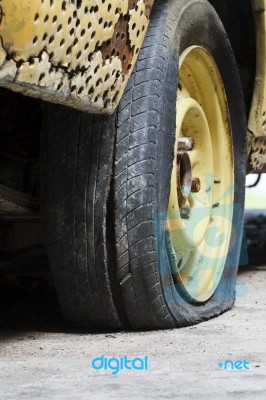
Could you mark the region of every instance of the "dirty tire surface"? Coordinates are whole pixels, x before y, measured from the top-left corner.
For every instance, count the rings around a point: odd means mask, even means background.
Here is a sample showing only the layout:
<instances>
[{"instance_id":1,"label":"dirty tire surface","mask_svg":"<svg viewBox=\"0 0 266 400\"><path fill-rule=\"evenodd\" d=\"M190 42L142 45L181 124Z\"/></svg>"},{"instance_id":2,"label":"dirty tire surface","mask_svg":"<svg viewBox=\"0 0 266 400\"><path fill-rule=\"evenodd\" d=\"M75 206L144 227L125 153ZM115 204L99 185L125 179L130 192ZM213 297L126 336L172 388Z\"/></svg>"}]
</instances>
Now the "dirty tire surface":
<instances>
[{"instance_id":1,"label":"dirty tire surface","mask_svg":"<svg viewBox=\"0 0 266 400\"><path fill-rule=\"evenodd\" d=\"M120 284L126 313L132 327L136 329L166 328L194 324L218 315L232 307L234 300L234 289L241 244L238 239L227 262L221 282L212 298L205 304L196 306L187 302L176 288L172 277L164 233L156 232L154 223L156 216L167 211L175 133L176 101L179 53L191 45L198 45L206 48L216 61L224 82L229 104L233 135L235 166L235 179L238 189L235 195L235 203L240 205L240 214L235 213L233 223L237 233L237 237L241 237L243 226L243 215L242 211L244 195L245 159L245 147L244 140L245 126L244 107L236 64L227 36L214 10L207 1L157 1L154 7L147 36L140 52L138 61L118 110L118 125L116 138L115 171L114 175L115 189L115 215L117 259L117 274Z\"/></svg>"},{"instance_id":2,"label":"dirty tire surface","mask_svg":"<svg viewBox=\"0 0 266 400\"><path fill-rule=\"evenodd\" d=\"M110 187L115 129L115 116L98 116L87 114L57 105L45 104L42 138L42 222L45 234L45 244L63 314L69 324L87 327L122 328L123 324L118 315L114 302L108 268L107 239L106 226L107 206Z\"/></svg>"}]
</instances>

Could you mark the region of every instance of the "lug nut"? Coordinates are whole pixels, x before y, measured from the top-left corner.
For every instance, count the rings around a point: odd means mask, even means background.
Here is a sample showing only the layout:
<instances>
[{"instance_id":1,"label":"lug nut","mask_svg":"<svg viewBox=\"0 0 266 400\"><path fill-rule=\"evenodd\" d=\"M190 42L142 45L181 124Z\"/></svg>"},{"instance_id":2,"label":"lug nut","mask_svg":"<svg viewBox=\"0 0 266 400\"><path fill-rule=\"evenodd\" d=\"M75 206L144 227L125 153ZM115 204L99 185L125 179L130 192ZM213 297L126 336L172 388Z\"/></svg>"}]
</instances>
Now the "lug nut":
<instances>
[{"instance_id":1,"label":"lug nut","mask_svg":"<svg viewBox=\"0 0 266 400\"><path fill-rule=\"evenodd\" d=\"M193 150L194 146L194 139L190 137L182 137L178 139L178 150L186 151L190 151Z\"/></svg>"},{"instance_id":2,"label":"lug nut","mask_svg":"<svg viewBox=\"0 0 266 400\"><path fill-rule=\"evenodd\" d=\"M180 209L180 215L182 219L189 219L191 214L191 210L190 207L186 206L182 207Z\"/></svg>"},{"instance_id":3,"label":"lug nut","mask_svg":"<svg viewBox=\"0 0 266 400\"><path fill-rule=\"evenodd\" d=\"M200 179L196 177L197 178L194 178L192 179L191 190L192 193L197 193L199 192L201 188L201 184Z\"/></svg>"}]
</instances>

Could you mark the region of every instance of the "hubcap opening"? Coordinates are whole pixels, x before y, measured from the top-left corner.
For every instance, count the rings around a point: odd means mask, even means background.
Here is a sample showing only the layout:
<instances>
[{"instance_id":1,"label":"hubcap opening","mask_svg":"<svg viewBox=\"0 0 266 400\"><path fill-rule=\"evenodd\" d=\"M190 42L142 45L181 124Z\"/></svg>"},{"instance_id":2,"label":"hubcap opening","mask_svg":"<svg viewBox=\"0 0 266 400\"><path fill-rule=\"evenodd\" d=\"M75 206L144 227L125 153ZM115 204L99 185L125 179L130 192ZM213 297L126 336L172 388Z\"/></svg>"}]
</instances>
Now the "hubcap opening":
<instances>
[{"instance_id":1,"label":"hubcap opening","mask_svg":"<svg viewBox=\"0 0 266 400\"><path fill-rule=\"evenodd\" d=\"M182 207L182 203L189 197L191 191L192 181L192 169L189 156L186 152L178 152L177 155L177 187L179 199L179 203Z\"/></svg>"}]
</instances>

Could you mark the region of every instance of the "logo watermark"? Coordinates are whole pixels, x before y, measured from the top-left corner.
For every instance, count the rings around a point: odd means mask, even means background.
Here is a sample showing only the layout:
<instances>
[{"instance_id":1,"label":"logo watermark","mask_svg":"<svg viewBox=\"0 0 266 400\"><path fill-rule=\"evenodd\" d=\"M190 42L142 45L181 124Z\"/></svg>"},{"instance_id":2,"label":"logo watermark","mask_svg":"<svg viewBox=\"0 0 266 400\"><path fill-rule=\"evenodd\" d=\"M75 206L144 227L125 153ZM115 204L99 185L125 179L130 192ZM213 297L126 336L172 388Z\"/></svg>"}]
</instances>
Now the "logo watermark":
<instances>
[{"instance_id":1,"label":"logo watermark","mask_svg":"<svg viewBox=\"0 0 266 400\"><path fill-rule=\"evenodd\" d=\"M232 300L236 297L244 297L248 294L244 284L236 280L234 271L238 265L244 265L249 264L245 234L243 228L243 209L240 203L233 203L232 194L239 190L234 184L223 195L206 205L198 195L192 194L194 204L190 211L190 217L183 218L179 210L154 213L154 234L157 248L159 272L162 277L164 295L167 302L180 302L187 301L194 302L201 301L202 294L211 297ZM170 285L171 277L174 277L174 282Z\"/></svg>"},{"instance_id":2,"label":"logo watermark","mask_svg":"<svg viewBox=\"0 0 266 400\"><path fill-rule=\"evenodd\" d=\"M229 359L224 362L219 362L218 365L219 368L225 370L232 370L230 371L237 370L250 370L249 364L251 364L246 360L239 360L233 361Z\"/></svg>"},{"instance_id":3,"label":"logo watermark","mask_svg":"<svg viewBox=\"0 0 266 400\"><path fill-rule=\"evenodd\" d=\"M112 375L116 375L123 370L132 371L132 370L139 371L143 371L148 370L149 366L149 361L148 356L138 357L131 359L127 356L124 356L120 358L116 358L114 357L108 358L102 355L102 356L94 358L91 363L92 368L98 371L103 370L108 370L112 371Z\"/></svg>"}]
</instances>

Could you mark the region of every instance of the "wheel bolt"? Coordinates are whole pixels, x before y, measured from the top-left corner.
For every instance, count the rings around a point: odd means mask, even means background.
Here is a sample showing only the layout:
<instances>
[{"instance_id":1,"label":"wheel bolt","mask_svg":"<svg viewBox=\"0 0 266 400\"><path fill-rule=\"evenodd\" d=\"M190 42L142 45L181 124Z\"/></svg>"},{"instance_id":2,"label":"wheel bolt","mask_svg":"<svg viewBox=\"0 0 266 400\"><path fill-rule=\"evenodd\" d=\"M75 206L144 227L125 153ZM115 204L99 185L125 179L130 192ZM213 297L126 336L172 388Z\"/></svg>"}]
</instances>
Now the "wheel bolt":
<instances>
[{"instance_id":1,"label":"wheel bolt","mask_svg":"<svg viewBox=\"0 0 266 400\"><path fill-rule=\"evenodd\" d=\"M182 207L180 209L180 215L182 219L189 219L191 214L191 210L190 207L186 206Z\"/></svg>"},{"instance_id":2,"label":"wheel bolt","mask_svg":"<svg viewBox=\"0 0 266 400\"><path fill-rule=\"evenodd\" d=\"M201 188L201 184L200 179L196 177L197 178L194 178L192 179L191 190L192 193L197 193L199 192Z\"/></svg>"},{"instance_id":3,"label":"wheel bolt","mask_svg":"<svg viewBox=\"0 0 266 400\"><path fill-rule=\"evenodd\" d=\"M194 146L194 142L193 138L189 137L180 137L178 140L178 150L189 151L193 150Z\"/></svg>"}]
</instances>

